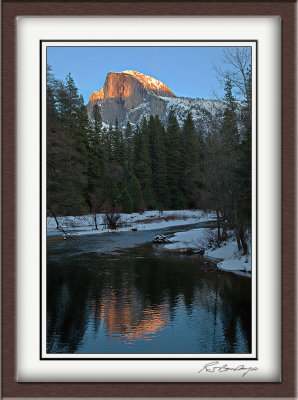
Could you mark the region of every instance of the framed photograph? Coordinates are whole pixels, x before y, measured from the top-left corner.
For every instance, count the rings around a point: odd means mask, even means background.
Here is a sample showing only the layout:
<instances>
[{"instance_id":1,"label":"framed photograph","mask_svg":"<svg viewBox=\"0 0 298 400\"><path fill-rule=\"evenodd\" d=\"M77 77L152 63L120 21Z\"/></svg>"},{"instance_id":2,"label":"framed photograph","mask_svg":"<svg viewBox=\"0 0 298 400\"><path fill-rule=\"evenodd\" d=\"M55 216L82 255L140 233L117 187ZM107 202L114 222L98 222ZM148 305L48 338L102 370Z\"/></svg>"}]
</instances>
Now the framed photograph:
<instances>
[{"instance_id":1,"label":"framed photograph","mask_svg":"<svg viewBox=\"0 0 298 400\"><path fill-rule=\"evenodd\" d=\"M124 397L227 397L295 397L296 378L295 251L295 37L294 33L296 4L292 2L252 3L188 3L182 7L179 3L63 3L3 2L2 104L3 116L3 278L2 283L3 351L3 397Z\"/></svg>"},{"instance_id":2,"label":"framed photograph","mask_svg":"<svg viewBox=\"0 0 298 400\"><path fill-rule=\"evenodd\" d=\"M41 305L41 360L73 359L112 360L146 360L257 359L256 285L257 281L256 238L256 187L255 183L256 131L250 127L256 119L256 79L257 49L256 42L174 41L85 41L41 42L42 82L41 119L43 126L42 164L41 215L42 226ZM63 82L57 79L54 71L67 65L66 70L76 63L79 75L86 76L93 59L95 84L102 64L103 74L101 90L84 96L91 99L85 104L70 73ZM178 96L164 83L146 74L125 68L133 64L143 71L156 67L160 74L173 74L175 79L183 73L194 94L206 89L206 96L194 97ZM216 74L224 81L222 93L210 101L207 93L217 81ZM205 71L211 71L207 87L202 89ZM82 280L84 289L91 295L80 299ZM110 60L122 72L111 72ZM68 316L77 313L82 316L68 321ZM219 66L211 66L219 59Z\"/></svg>"}]
</instances>

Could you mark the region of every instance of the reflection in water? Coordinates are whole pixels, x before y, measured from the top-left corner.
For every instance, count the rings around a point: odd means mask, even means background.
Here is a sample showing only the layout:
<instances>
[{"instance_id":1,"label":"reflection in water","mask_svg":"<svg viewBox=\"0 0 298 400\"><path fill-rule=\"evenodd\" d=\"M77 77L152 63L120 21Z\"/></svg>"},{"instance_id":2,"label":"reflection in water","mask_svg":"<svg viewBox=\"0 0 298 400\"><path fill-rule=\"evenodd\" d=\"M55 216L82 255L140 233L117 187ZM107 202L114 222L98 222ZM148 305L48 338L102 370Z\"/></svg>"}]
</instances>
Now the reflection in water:
<instances>
[{"instance_id":1,"label":"reflection in water","mask_svg":"<svg viewBox=\"0 0 298 400\"><path fill-rule=\"evenodd\" d=\"M168 325L169 321L168 311L166 306L155 307L155 309L151 308L140 309L137 298L128 294L119 299L113 291L109 295L105 295L102 299L102 306L94 309L92 303L90 309L92 314L94 314L95 324L97 319L99 324L105 324L107 331L107 337L112 340L116 337L122 339L126 342L130 342L138 339L147 340L152 340L152 335L157 333Z\"/></svg>"},{"instance_id":2,"label":"reflection in water","mask_svg":"<svg viewBox=\"0 0 298 400\"><path fill-rule=\"evenodd\" d=\"M251 353L251 279L212 269L203 258L159 252L150 245L143 245L114 255L95 253L90 253L78 255L66 254L62 257L54 251L49 252L47 271L47 353L144 353L151 354L174 353Z\"/></svg>"}]
</instances>

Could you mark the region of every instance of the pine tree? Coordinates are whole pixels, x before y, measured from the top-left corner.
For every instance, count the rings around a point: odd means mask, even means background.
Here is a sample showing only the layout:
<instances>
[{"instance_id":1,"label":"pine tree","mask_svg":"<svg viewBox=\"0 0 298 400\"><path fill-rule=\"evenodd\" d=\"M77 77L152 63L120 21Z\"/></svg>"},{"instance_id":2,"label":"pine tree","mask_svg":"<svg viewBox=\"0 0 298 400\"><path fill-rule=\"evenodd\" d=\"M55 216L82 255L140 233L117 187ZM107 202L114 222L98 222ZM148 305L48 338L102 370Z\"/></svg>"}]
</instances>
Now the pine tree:
<instances>
[{"instance_id":1,"label":"pine tree","mask_svg":"<svg viewBox=\"0 0 298 400\"><path fill-rule=\"evenodd\" d=\"M113 150L112 155L113 153L112 159L113 163L123 166L124 148L124 143L123 138L122 131L119 127L119 124L117 119L116 119L112 137L112 148Z\"/></svg>"},{"instance_id":2,"label":"pine tree","mask_svg":"<svg viewBox=\"0 0 298 400\"><path fill-rule=\"evenodd\" d=\"M134 163L134 173L138 179L141 187L145 203L146 203L147 207L151 206L153 202L152 181L151 161L148 148L147 133L147 122L144 118L141 128L137 127L135 132L134 151L135 160Z\"/></svg>"},{"instance_id":3,"label":"pine tree","mask_svg":"<svg viewBox=\"0 0 298 400\"><path fill-rule=\"evenodd\" d=\"M181 187L180 187L182 171L181 160L181 153L180 149L181 143L180 130L178 122L173 110L172 108L169 114L167 126L166 137L166 148L167 170L167 178L170 197L170 207L174 209L180 208L181 204Z\"/></svg>"},{"instance_id":4,"label":"pine tree","mask_svg":"<svg viewBox=\"0 0 298 400\"><path fill-rule=\"evenodd\" d=\"M52 163L54 165L56 182L49 190L49 195L50 203L56 203L57 212L62 215L73 214L80 214L86 211L87 206L86 203L87 169L88 165L87 156L87 142L88 140L86 127L87 113L82 99L79 95L73 79L70 74L66 78L65 83L57 81L55 85L55 93L56 125L58 130L54 136L61 136L56 143L56 158ZM51 162L51 151L49 150L48 156L50 164ZM51 177L48 182L52 184ZM50 90L48 98L50 101ZM56 201L52 198L56 196ZM50 112L50 108L46 111Z\"/></svg>"},{"instance_id":5,"label":"pine tree","mask_svg":"<svg viewBox=\"0 0 298 400\"><path fill-rule=\"evenodd\" d=\"M115 126L109 126L108 134L108 142L110 154L108 166L108 175L116 184L120 193L124 188L124 163L123 154L124 154L123 147L123 136L122 131L119 126L117 119L115 122Z\"/></svg>"},{"instance_id":6,"label":"pine tree","mask_svg":"<svg viewBox=\"0 0 298 400\"><path fill-rule=\"evenodd\" d=\"M65 165L65 170L67 174L68 194L68 199L70 204L70 208L77 213L84 212L86 205L86 198L84 194L87 184L87 168L88 164L87 157L87 145L88 139L84 124L87 119L86 109L78 92L71 74L68 74L65 81L59 93L60 113L60 118L63 128L63 133L68 143L69 156Z\"/></svg>"},{"instance_id":7,"label":"pine tree","mask_svg":"<svg viewBox=\"0 0 298 400\"><path fill-rule=\"evenodd\" d=\"M132 200L133 210L134 211L139 211L143 205L143 200L141 188L138 180L135 175L133 175L130 180L128 184L127 188Z\"/></svg>"},{"instance_id":8,"label":"pine tree","mask_svg":"<svg viewBox=\"0 0 298 400\"><path fill-rule=\"evenodd\" d=\"M194 205L198 197L199 185L199 170L201 162L201 151L199 142L201 138L195 129L194 122L191 113L189 112L184 122L181 134L181 165L182 169L181 180L180 185L182 192L187 199L190 205Z\"/></svg>"},{"instance_id":9,"label":"pine tree","mask_svg":"<svg viewBox=\"0 0 298 400\"><path fill-rule=\"evenodd\" d=\"M97 103L96 103L93 108L92 112L93 128L95 135L100 136L102 131L102 119L99 107Z\"/></svg>"},{"instance_id":10,"label":"pine tree","mask_svg":"<svg viewBox=\"0 0 298 400\"><path fill-rule=\"evenodd\" d=\"M104 137L104 141L105 151L107 158L108 163L111 163L113 158L113 147L112 149L113 141L113 136L114 134L112 124L109 124L109 128L108 129L105 133Z\"/></svg>"},{"instance_id":11,"label":"pine tree","mask_svg":"<svg viewBox=\"0 0 298 400\"><path fill-rule=\"evenodd\" d=\"M102 120L98 105L95 103L92 114L92 124L89 123L88 152L88 200L90 205L90 209L94 216L95 227L97 228L96 214L100 212L103 204L106 199L106 187L105 189L107 175L105 147L104 147L102 131ZM88 122L86 120L86 126L88 126Z\"/></svg>"},{"instance_id":12,"label":"pine tree","mask_svg":"<svg viewBox=\"0 0 298 400\"><path fill-rule=\"evenodd\" d=\"M125 188L120 195L119 198L118 202L122 209L122 212L127 213L132 213L133 211L133 202L131 197L127 189Z\"/></svg>"},{"instance_id":13,"label":"pine tree","mask_svg":"<svg viewBox=\"0 0 298 400\"><path fill-rule=\"evenodd\" d=\"M63 212L64 195L65 193L61 189L63 182L63 171L62 167L65 159L65 150L63 144L63 136L61 133L61 127L59 121L59 117L57 109L57 94L58 82L53 75L51 66L47 64L46 101L46 113L47 117L46 122L47 148L47 211L51 216L55 218L57 224L57 228L59 228L59 224L57 218L57 216Z\"/></svg>"},{"instance_id":14,"label":"pine tree","mask_svg":"<svg viewBox=\"0 0 298 400\"><path fill-rule=\"evenodd\" d=\"M134 140L132 128L130 123L128 121L125 127L123 135L123 139L124 155L123 154L124 161L125 175L127 181L132 175L133 173L134 156L133 141Z\"/></svg>"},{"instance_id":15,"label":"pine tree","mask_svg":"<svg viewBox=\"0 0 298 400\"><path fill-rule=\"evenodd\" d=\"M157 139L156 122L155 118L151 114L146 128L146 133L148 146L148 150L151 161L151 167L152 173L153 175L156 171L156 151Z\"/></svg>"},{"instance_id":16,"label":"pine tree","mask_svg":"<svg viewBox=\"0 0 298 400\"><path fill-rule=\"evenodd\" d=\"M221 130L223 142L223 146L226 152L232 152L236 150L239 144L239 137L237 125L236 107L236 103L234 97L232 93L232 86L230 81L227 81L225 87L225 95L224 99L226 106L224 113L224 116L222 125Z\"/></svg>"},{"instance_id":17,"label":"pine tree","mask_svg":"<svg viewBox=\"0 0 298 400\"><path fill-rule=\"evenodd\" d=\"M160 209L164 209L170 206L170 197L167 179L166 151L165 146L165 130L158 116L155 116L155 130L154 153L154 162L153 169L154 167L153 178L153 185L157 202L157 207Z\"/></svg>"}]
</instances>

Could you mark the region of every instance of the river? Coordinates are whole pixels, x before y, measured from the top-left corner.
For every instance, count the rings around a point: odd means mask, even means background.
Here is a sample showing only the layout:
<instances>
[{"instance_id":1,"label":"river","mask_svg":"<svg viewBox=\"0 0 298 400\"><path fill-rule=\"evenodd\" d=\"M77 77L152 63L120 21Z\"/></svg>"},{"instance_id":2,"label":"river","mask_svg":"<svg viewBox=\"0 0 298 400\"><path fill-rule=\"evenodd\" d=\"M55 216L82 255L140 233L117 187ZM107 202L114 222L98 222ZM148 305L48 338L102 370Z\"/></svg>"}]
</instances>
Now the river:
<instances>
[{"instance_id":1,"label":"river","mask_svg":"<svg viewBox=\"0 0 298 400\"><path fill-rule=\"evenodd\" d=\"M63 240L59 237L52 236L47 238L47 352L53 354L57 353L100 354L245 354L251 353L251 278L219 270L207 259L200 256L186 255L164 250L152 243L153 236L160 233L167 234L199 227L207 227L206 222L197 224L149 231L125 232L78 236L73 239Z\"/></svg>"}]
</instances>

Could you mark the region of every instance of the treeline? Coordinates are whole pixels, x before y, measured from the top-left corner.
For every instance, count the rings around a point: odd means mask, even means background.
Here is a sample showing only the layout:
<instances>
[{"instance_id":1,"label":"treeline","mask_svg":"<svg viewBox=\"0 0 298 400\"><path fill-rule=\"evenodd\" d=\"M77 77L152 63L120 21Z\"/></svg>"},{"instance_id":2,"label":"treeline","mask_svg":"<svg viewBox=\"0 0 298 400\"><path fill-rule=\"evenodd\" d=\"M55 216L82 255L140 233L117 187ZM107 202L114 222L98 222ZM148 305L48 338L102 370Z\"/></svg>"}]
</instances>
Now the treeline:
<instances>
[{"instance_id":1,"label":"treeline","mask_svg":"<svg viewBox=\"0 0 298 400\"><path fill-rule=\"evenodd\" d=\"M129 121L122 130L117 121L107 129L103 127L99 106L95 105L92 114L92 119L88 118L86 108L71 75L67 76L65 82L55 80L53 75L49 70L47 84L47 208L50 215L64 215L81 214L91 211L101 212L106 202L115 203L126 213L148 209L183 209L197 206L200 186L200 166L203 155L203 137L201 133L196 132L191 114L188 114L181 130L173 111L171 111L165 127L157 116L150 116L149 120L143 119L141 124L133 129Z\"/></svg>"},{"instance_id":2,"label":"treeline","mask_svg":"<svg viewBox=\"0 0 298 400\"><path fill-rule=\"evenodd\" d=\"M250 225L251 195L251 140L250 107L247 101L241 105L241 114L232 93L231 81L227 80L225 88L225 109L222 120L216 123L217 128L205 137L202 133L196 131L191 114L189 112L181 129L172 109L169 115L168 120L164 126L157 116L151 116L133 129L129 122L122 130L117 121L107 129L103 127L99 106L95 105L90 119L83 101L70 73L64 82L56 80L49 66L47 76L47 211L49 216L94 214L109 210L117 210L128 213L150 209L176 209L199 208L217 211L218 241L224 240L227 230L234 228L240 249L247 251L245 232ZM239 123L243 129L240 136ZM97 230L97 221L95 216L95 226Z\"/></svg>"}]
</instances>

